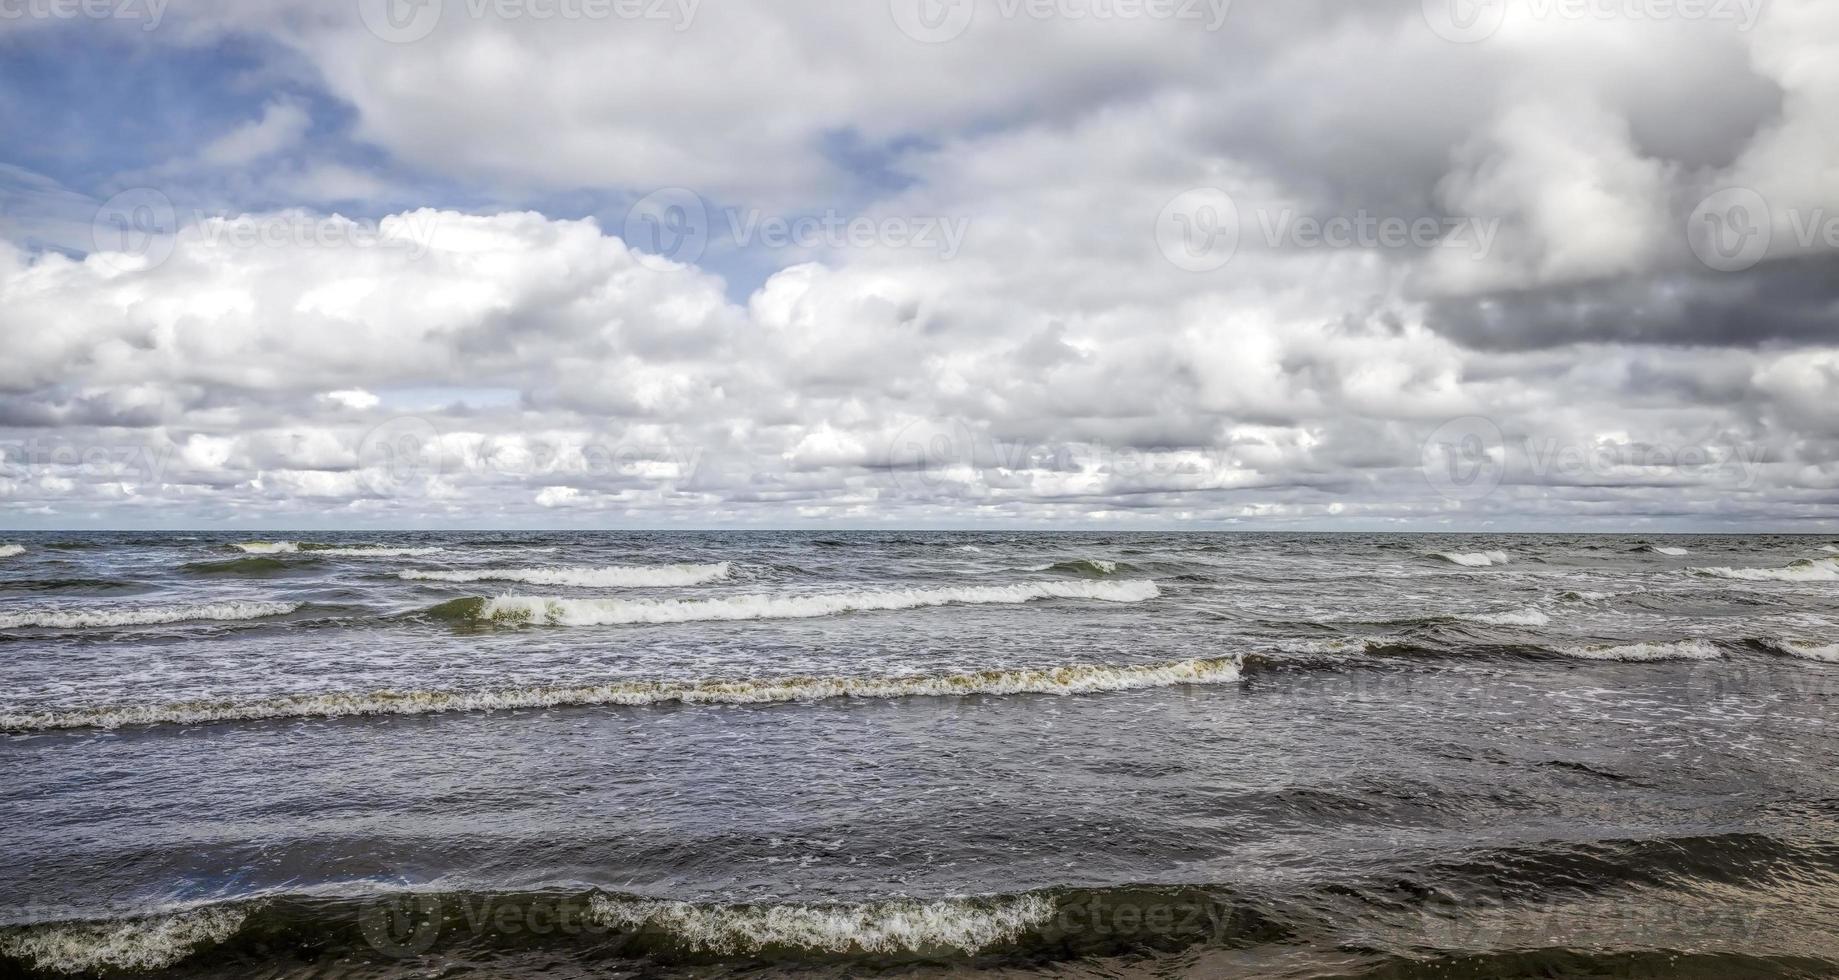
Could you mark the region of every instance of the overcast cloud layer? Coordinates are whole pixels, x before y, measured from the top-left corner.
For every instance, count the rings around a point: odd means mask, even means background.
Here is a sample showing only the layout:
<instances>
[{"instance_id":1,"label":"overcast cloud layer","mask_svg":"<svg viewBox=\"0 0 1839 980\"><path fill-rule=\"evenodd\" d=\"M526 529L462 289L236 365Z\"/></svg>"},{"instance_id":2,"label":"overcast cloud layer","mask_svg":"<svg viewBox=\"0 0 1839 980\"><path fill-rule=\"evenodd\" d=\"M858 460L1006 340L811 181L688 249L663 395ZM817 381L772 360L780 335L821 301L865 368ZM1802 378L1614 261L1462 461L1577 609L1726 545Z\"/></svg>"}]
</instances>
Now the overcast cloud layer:
<instances>
[{"instance_id":1,"label":"overcast cloud layer","mask_svg":"<svg viewBox=\"0 0 1839 980\"><path fill-rule=\"evenodd\" d=\"M675 0L0 1L0 526L985 526L1714 529L1831 530L1839 497L1839 4L1806 0L889 0L837 4Z\"/></svg>"}]
</instances>

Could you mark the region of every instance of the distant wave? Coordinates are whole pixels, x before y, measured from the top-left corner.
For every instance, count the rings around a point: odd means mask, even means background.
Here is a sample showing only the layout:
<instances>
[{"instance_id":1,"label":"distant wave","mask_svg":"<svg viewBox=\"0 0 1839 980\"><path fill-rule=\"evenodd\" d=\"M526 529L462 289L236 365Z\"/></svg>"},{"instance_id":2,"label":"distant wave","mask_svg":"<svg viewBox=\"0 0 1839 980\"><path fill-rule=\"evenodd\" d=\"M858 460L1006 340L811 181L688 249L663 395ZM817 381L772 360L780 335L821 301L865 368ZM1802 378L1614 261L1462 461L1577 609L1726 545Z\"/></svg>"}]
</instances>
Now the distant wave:
<instances>
[{"instance_id":1,"label":"distant wave","mask_svg":"<svg viewBox=\"0 0 1839 980\"><path fill-rule=\"evenodd\" d=\"M1427 556L1465 567L1484 567L1508 563L1510 559L1504 551L1491 551L1466 553L1436 552Z\"/></svg>"},{"instance_id":2,"label":"distant wave","mask_svg":"<svg viewBox=\"0 0 1839 980\"><path fill-rule=\"evenodd\" d=\"M459 583L490 581L505 581L536 585L594 587L661 587L698 585L728 579L730 572L730 562L709 564L689 564L555 568L495 568L453 571L410 570L399 573L400 579Z\"/></svg>"},{"instance_id":3,"label":"distant wave","mask_svg":"<svg viewBox=\"0 0 1839 980\"><path fill-rule=\"evenodd\" d=\"M1623 645L1595 645L1556 648L1557 652L1578 659L1634 662L1684 659L1689 660L1707 660L1720 658L1721 654L1715 644L1702 638L1681 641L1656 643L1646 642Z\"/></svg>"},{"instance_id":4,"label":"distant wave","mask_svg":"<svg viewBox=\"0 0 1839 980\"><path fill-rule=\"evenodd\" d=\"M246 909L230 904L165 915L107 921L45 925L0 933L0 954L30 962L40 970L74 974L95 974L107 971L149 971L162 969L177 963L201 947L215 945L235 934L243 926L248 914Z\"/></svg>"},{"instance_id":5,"label":"distant wave","mask_svg":"<svg viewBox=\"0 0 1839 980\"><path fill-rule=\"evenodd\" d=\"M1570 602L1588 603L1605 601L1614 597L1617 593L1581 590L1568 590L1558 594L1557 598L1561 601Z\"/></svg>"},{"instance_id":6,"label":"distant wave","mask_svg":"<svg viewBox=\"0 0 1839 980\"><path fill-rule=\"evenodd\" d=\"M15 544L0 544L0 558L10 558L24 553L26 549L23 545Z\"/></svg>"},{"instance_id":7,"label":"distant wave","mask_svg":"<svg viewBox=\"0 0 1839 980\"><path fill-rule=\"evenodd\" d=\"M285 541L270 542L262 541L253 541L235 543L230 546L250 554L264 555L297 552L300 546L297 542Z\"/></svg>"},{"instance_id":8,"label":"distant wave","mask_svg":"<svg viewBox=\"0 0 1839 980\"><path fill-rule=\"evenodd\" d=\"M1839 545L1827 544L1822 546L1822 550L1829 553L1839 553Z\"/></svg>"},{"instance_id":9,"label":"distant wave","mask_svg":"<svg viewBox=\"0 0 1839 980\"><path fill-rule=\"evenodd\" d=\"M244 557L224 560L191 562L180 566L180 570L189 574L246 576L263 576L283 574L310 569L313 563L309 560L279 558L263 555L249 555Z\"/></svg>"},{"instance_id":10,"label":"distant wave","mask_svg":"<svg viewBox=\"0 0 1839 980\"><path fill-rule=\"evenodd\" d=\"M1694 574L1709 577L1754 581L1819 582L1839 581L1839 559L1831 558L1800 559L1784 567L1770 568L1698 567L1689 570Z\"/></svg>"},{"instance_id":11,"label":"distant wave","mask_svg":"<svg viewBox=\"0 0 1839 980\"><path fill-rule=\"evenodd\" d=\"M1231 683L1241 676L1237 659L1231 657L1127 666L1075 664L1048 668L1023 668L952 674L677 681L625 681L583 686L538 686L486 691L386 691L367 693L338 692L259 699L109 706L58 711L0 713L0 730L24 731L287 718L425 714L468 711L604 705L697 704L757 704L849 698L1030 694L1069 695L1195 684Z\"/></svg>"},{"instance_id":12,"label":"distant wave","mask_svg":"<svg viewBox=\"0 0 1839 980\"><path fill-rule=\"evenodd\" d=\"M1136 571L1135 567L1127 564L1105 559L1077 559L1057 562L1032 568L1031 571L1042 571L1092 577L1100 577L1126 572Z\"/></svg>"},{"instance_id":13,"label":"distant wave","mask_svg":"<svg viewBox=\"0 0 1839 980\"><path fill-rule=\"evenodd\" d=\"M1681 547L1646 545L1636 550L1659 554L1672 557L1682 557L1690 554L1689 550Z\"/></svg>"},{"instance_id":14,"label":"distant wave","mask_svg":"<svg viewBox=\"0 0 1839 980\"><path fill-rule=\"evenodd\" d=\"M1539 627L1550 624L1550 617L1544 612L1534 607L1528 607L1505 612L1461 615L1456 618L1466 621L1491 625Z\"/></svg>"},{"instance_id":15,"label":"distant wave","mask_svg":"<svg viewBox=\"0 0 1839 980\"><path fill-rule=\"evenodd\" d=\"M430 555L446 551L441 547L343 546L284 541L255 541L235 543L231 546L250 554L261 555L284 554L309 551L319 555L338 557L406 557Z\"/></svg>"},{"instance_id":16,"label":"distant wave","mask_svg":"<svg viewBox=\"0 0 1839 980\"><path fill-rule=\"evenodd\" d=\"M835 953L908 953L952 949L971 954L1000 942L1014 941L1024 933L1048 923L1058 906L1049 896L1036 893L988 899L899 900L854 904L808 904L728 905L619 898L601 894L592 895L590 909L595 918L607 925L630 929L659 929L693 951L722 954L751 954L775 947Z\"/></svg>"},{"instance_id":17,"label":"distant wave","mask_svg":"<svg viewBox=\"0 0 1839 980\"><path fill-rule=\"evenodd\" d=\"M186 605L46 610L0 614L0 628L36 627L64 629L165 624L186 621L240 621L288 614L300 608L300 603L283 602L231 601Z\"/></svg>"},{"instance_id":18,"label":"distant wave","mask_svg":"<svg viewBox=\"0 0 1839 980\"><path fill-rule=\"evenodd\" d=\"M1839 663L1839 644L1818 644L1783 638L1774 638L1761 641L1766 647L1796 658L1829 663Z\"/></svg>"},{"instance_id":19,"label":"distant wave","mask_svg":"<svg viewBox=\"0 0 1839 980\"><path fill-rule=\"evenodd\" d=\"M652 599L576 599L556 597L508 596L452 600L429 611L439 618L568 626L585 626L820 617L851 612L899 610L955 604L1011 604L1054 598L1136 602L1155 598L1160 592L1153 581L1134 580L1121 582L1043 582L1000 586L867 590L797 595L756 595L694 600Z\"/></svg>"}]
</instances>

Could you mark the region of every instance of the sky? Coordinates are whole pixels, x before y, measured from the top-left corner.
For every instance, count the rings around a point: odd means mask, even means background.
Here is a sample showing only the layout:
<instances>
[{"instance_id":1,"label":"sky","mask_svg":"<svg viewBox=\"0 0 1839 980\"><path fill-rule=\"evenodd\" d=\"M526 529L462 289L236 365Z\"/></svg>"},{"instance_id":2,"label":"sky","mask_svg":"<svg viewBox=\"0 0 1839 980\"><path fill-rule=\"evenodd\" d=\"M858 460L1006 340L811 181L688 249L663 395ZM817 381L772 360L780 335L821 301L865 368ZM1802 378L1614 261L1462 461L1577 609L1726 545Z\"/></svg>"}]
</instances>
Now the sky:
<instances>
[{"instance_id":1,"label":"sky","mask_svg":"<svg viewBox=\"0 0 1839 980\"><path fill-rule=\"evenodd\" d=\"M1831 532L1839 522L1839 6L1826 0L546 0L0 0L0 528L859 527Z\"/></svg>"}]
</instances>

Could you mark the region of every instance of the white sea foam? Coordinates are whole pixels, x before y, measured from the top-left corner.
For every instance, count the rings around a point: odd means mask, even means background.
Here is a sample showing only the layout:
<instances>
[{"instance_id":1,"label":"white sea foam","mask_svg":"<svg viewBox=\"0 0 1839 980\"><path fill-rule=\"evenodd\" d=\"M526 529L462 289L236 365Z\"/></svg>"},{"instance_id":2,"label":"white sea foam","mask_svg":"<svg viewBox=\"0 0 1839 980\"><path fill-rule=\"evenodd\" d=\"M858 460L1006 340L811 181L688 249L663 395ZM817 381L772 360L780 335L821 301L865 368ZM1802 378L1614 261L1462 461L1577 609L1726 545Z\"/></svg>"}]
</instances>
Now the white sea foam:
<instances>
[{"instance_id":1,"label":"white sea foam","mask_svg":"<svg viewBox=\"0 0 1839 980\"><path fill-rule=\"evenodd\" d=\"M1688 556L1690 553L1688 549L1676 547L1671 547L1655 546L1651 550L1656 553L1668 556L1677 557Z\"/></svg>"},{"instance_id":2,"label":"white sea foam","mask_svg":"<svg viewBox=\"0 0 1839 980\"><path fill-rule=\"evenodd\" d=\"M212 603L165 606L52 609L0 614L0 628L36 627L64 629L151 625L197 620L222 621L246 620L288 614L300 608L299 602L227 601Z\"/></svg>"},{"instance_id":3,"label":"white sea foam","mask_svg":"<svg viewBox=\"0 0 1839 980\"><path fill-rule=\"evenodd\" d=\"M16 959L27 960L40 970L76 974L95 974L106 970L141 971L159 970L179 962L199 948L223 942L243 926L248 912L238 907L213 907L161 916L90 923L56 924L27 927L0 934L0 951Z\"/></svg>"},{"instance_id":4,"label":"white sea foam","mask_svg":"<svg viewBox=\"0 0 1839 980\"><path fill-rule=\"evenodd\" d=\"M1839 644L1819 644L1783 638L1764 641L1767 646L1780 652L1795 657L1808 660L1831 663L1839 663Z\"/></svg>"},{"instance_id":5,"label":"white sea foam","mask_svg":"<svg viewBox=\"0 0 1839 980\"><path fill-rule=\"evenodd\" d=\"M1462 615L1457 618L1470 622L1493 625L1512 626L1539 627L1549 625L1550 617L1544 612L1532 606L1505 612Z\"/></svg>"},{"instance_id":6,"label":"white sea foam","mask_svg":"<svg viewBox=\"0 0 1839 980\"><path fill-rule=\"evenodd\" d=\"M595 587L664 587L697 585L728 579L730 572L730 562L709 564L674 564L670 565L549 568L495 568L449 571L410 570L399 573L401 579L460 583L487 581L503 581L537 585Z\"/></svg>"},{"instance_id":7,"label":"white sea foam","mask_svg":"<svg viewBox=\"0 0 1839 980\"><path fill-rule=\"evenodd\" d=\"M261 699L108 706L60 711L0 713L0 731L24 731L287 718L433 714L447 712L602 705L699 704L759 704L845 698L885 699L924 696L1001 695L1026 694L1071 695L1186 685L1232 683L1240 678L1239 660L1230 657L1137 665L1069 665L1045 668L1020 668L957 674L813 677L678 681L624 681L584 686L540 686L488 691L335 692Z\"/></svg>"},{"instance_id":8,"label":"white sea foam","mask_svg":"<svg viewBox=\"0 0 1839 980\"><path fill-rule=\"evenodd\" d=\"M446 550L440 547L326 547L309 549L312 554L339 557L407 557L432 555Z\"/></svg>"},{"instance_id":9,"label":"white sea foam","mask_svg":"<svg viewBox=\"0 0 1839 980\"><path fill-rule=\"evenodd\" d=\"M1800 559L1784 567L1768 568L1698 567L1690 569L1696 575L1737 580L1761 581L1808 582L1826 582L1839 581L1839 559L1831 558Z\"/></svg>"},{"instance_id":10,"label":"white sea foam","mask_svg":"<svg viewBox=\"0 0 1839 980\"><path fill-rule=\"evenodd\" d=\"M660 929L691 950L722 954L751 954L771 946L839 953L884 953L956 950L971 954L997 943L1010 941L1050 920L1056 907L1046 895L1030 894L990 899L899 900L857 904L809 904L729 905L627 899L595 894L590 903L591 914L606 925L629 929Z\"/></svg>"},{"instance_id":11,"label":"white sea foam","mask_svg":"<svg viewBox=\"0 0 1839 980\"><path fill-rule=\"evenodd\" d=\"M1484 567L1508 563L1509 557L1504 551L1492 551L1465 553L1437 552L1431 556L1465 567Z\"/></svg>"},{"instance_id":12,"label":"white sea foam","mask_svg":"<svg viewBox=\"0 0 1839 980\"><path fill-rule=\"evenodd\" d=\"M1827 544L1822 546L1822 550L1829 553L1839 553L1839 545Z\"/></svg>"},{"instance_id":13,"label":"white sea foam","mask_svg":"<svg viewBox=\"0 0 1839 980\"><path fill-rule=\"evenodd\" d=\"M0 558L10 558L22 554L26 550L24 546L17 544L0 544Z\"/></svg>"},{"instance_id":14,"label":"white sea foam","mask_svg":"<svg viewBox=\"0 0 1839 980\"><path fill-rule=\"evenodd\" d=\"M1613 598L1617 593L1581 590L1569 590L1558 594L1559 601L1576 602L1600 602Z\"/></svg>"},{"instance_id":15,"label":"white sea foam","mask_svg":"<svg viewBox=\"0 0 1839 980\"><path fill-rule=\"evenodd\" d=\"M291 553L299 551L300 547L298 542L284 541L252 541L235 543L232 546L250 554L268 554Z\"/></svg>"},{"instance_id":16,"label":"white sea foam","mask_svg":"<svg viewBox=\"0 0 1839 980\"><path fill-rule=\"evenodd\" d=\"M1042 582L998 586L864 590L796 595L755 595L695 600L651 599L576 599L552 597L502 596L484 601L478 609L477 619L570 626L796 618L808 618L852 612L897 610L957 604L1012 604L1052 598L1134 602L1155 598L1160 592L1152 580L1116 582Z\"/></svg>"},{"instance_id":17,"label":"white sea foam","mask_svg":"<svg viewBox=\"0 0 1839 980\"><path fill-rule=\"evenodd\" d=\"M1614 661L1651 661L1684 659L1691 660L1703 660L1718 659L1721 655L1716 645L1705 639L1691 639L1676 642L1660 643L1645 642L1623 645L1598 645L1558 648L1559 653L1579 659Z\"/></svg>"}]
</instances>

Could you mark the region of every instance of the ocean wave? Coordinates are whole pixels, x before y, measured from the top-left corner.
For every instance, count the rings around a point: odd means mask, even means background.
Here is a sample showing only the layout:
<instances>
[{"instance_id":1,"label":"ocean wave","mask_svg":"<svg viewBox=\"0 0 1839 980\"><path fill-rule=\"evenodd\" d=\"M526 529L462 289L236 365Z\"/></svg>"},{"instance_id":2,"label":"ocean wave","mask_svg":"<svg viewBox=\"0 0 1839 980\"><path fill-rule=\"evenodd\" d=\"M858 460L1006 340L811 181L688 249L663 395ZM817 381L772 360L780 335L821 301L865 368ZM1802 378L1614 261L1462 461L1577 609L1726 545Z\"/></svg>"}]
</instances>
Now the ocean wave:
<instances>
[{"instance_id":1,"label":"ocean wave","mask_svg":"<svg viewBox=\"0 0 1839 980\"><path fill-rule=\"evenodd\" d=\"M1654 553L1672 557L1682 557L1691 554L1688 549L1678 547L1646 545L1643 550Z\"/></svg>"},{"instance_id":2,"label":"ocean wave","mask_svg":"<svg viewBox=\"0 0 1839 980\"><path fill-rule=\"evenodd\" d=\"M0 558L10 558L24 553L26 549L23 545L15 544L0 544Z\"/></svg>"},{"instance_id":3,"label":"ocean wave","mask_svg":"<svg viewBox=\"0 0 1839 980\"><path fill-rule=\"evenodd\" d=\"M901 610L957 604L1012 604L1053 598L1135 602L1156 598L1160 591L1149 579L1120 582L1051 582L997 586L868 590L800 595L756 595L694 600L656 599L578 599L532 596L507 596L453 600L429 611L440 618L568 626L585 626L820 617L851 612Z\"/></svg>"},{"instance_id":4,"label":"ocean wave","mask_svg":"<svg viewBox=\"0 0 1839 980\"><path fill-rule=\"evenodd\" d=\"M857 904L806 904L728 905L618 898L596 894L590 900L591 913L603 924L620 928L662 930L679 943L695 951L719 954L752 954L774 948L853 954L917 953L944 950L974 953L993 945L1018 939L1022 934L1050 922L1057 904L1042 893L1006 897L929 900L896 900Z\"/></svg>"},{"instance_id":5,"label":"ocean wave","mask_svg":"<svg viewBox=\"0 0 1839 980\"><path fill-rule=\"evenodd\" d=\"M238 621L290 614L300 608L300 602L228 601L224 602L168 606L56 609L0 614L0 628L38 627L60 629L152 625L198 620L213 621Z\"/></svg>"},{"instance_id":6,"label":"ocean wave","mask_svg":"<svg viewBox=\"0 0 1839 980\"><path fill-rule=\"evenodd\" d=\"M536 585L594 587L661 587L698 585L728 579L730 572L730 562L709 564L674 564L670 565L549 568L495 568L453 571L410 570L399 573L398 578L409 580L467 583L485 581L505 581Z\"/></svg>"},{"instance_id":7,"label":"ocean wave","mask_svg":"<svg viewBox=\"0 0 1839 980\"><path fill-rule=\"evenodd\" d=\"M262 555L250 555L243 557L217 561L203 561L186 563L180 566L180 571L191 574L246 576L263 576L283 574L310 569L312 565L311 560L298 558L286 559Z\"/></svg>"},{"instance_id":8,"label":"ocean wave","mask_svg":"<svg viewBox=\"0 0 1839 980\"><path fill-rule=\"evenodd\" d=\"M1716 645L1705 639L1691 639L1682 641L1656 643L1648 642L1620 645L1597 645L1554 648L1561 654L1578 659L1637 662L1668 660L1707 660L1720 658L1721 654Z\"/></svg>"},{"instance_id":9,"label":"ocean wave","mask_svg":"<svg viewBox=\"0 0 1839 980\"><path fill-rule=\"evenodd\" d=\"M249 554L265 555L297 552L300 548L299 543L288 541L252 541L234 543L230 546Z\"/></svg>"},{"instance_id":10,"label":"ocean wave","mask_svg":"<svg viewBox=\"0 0 1839 980\"><path fill-rule=\"evenodd\" d=\"M1616 593L1582 590L1568 590L1557 594L1557 600L1565 602L1591 603L1605 601L1614 597Z\"/></svg>"},{"instance_id":11,"label":"ocean wave","mask_svg":"<svg viewBox=\"0 0 1839 980\"><path fill-rule=\"evenodd\" d=\"M1698 567L1689 570L1699 576L1754 581L1819 582L1839 581L1839 559L1831 558L1800 559L1784 567L1770 568Z\"/></svg>"},{"instance_id":12,"label":"ocean wave","mask_svg":"<svg viewBox=\"0 0 1839 980\"><path fill-rule=\"evenodd\" d=\"M1039 572L1050 572L1091 577L1101 577L1136 571L1135 567L1127 564L1105 559L1077 559L1036 566L1029 570Z\"/></svg>"},{"instance_id":13,"label":"ocean wave","mask_svg":"<svg viewBox=\"0 0 1839 980\"><path fill-rule=\"evenodd\" d=\"M1784 638L1773 638L1761 640L1763 645L1773 650L1796 658L1829 663L1839 663L1839 644L1820 644Z\"/></svg>"},{"instance_id":14,"label":"ocean wave","mask_svg":"<svg viewBox=\"0 0 1839 980\"><path fill-rule=\"evenodd\" d=\"M1505 612L1460 615L1456 618L1469 622L1491 625L1537 627L1547 626L1550 621L1549 615L1533 606Z\"/></svg>"},{"instance_id":15,"label":"ocean wave","mask_svg":"<svg viewBox=\"0 0 1839 980\"><path fill-rule=\"evenodd\" d=\"M0 934L0 954L31 963L40 970L76 974L93 974L109 970L160 970L179 962L199 948L223 942L239 930L247 918L247 910L234 906L216 906L166 915L98 922L59 924L13 929Z\"/></svg>"},{"instance_id":16,"label":"ocean wave","mask_svg":"<svg viewBox=\"0 0 1839 980\"><path fill-rule=\"evenodd\" d=\"M847 698L888 699L905 697L1026 694L1071 695L1186 685L1232 683L1240 677L1239 661L1232 657L1136 665L1113 666L1085 664L983 671L974 673L672 681L623 681L583 686L540 686L484 691L329 692L262 699L109 706L45 712L0 713L0 731L22 731L318 717L329 718L369 715L414 715L469 711L587 706L636 706L669 703L696 704L762 704Z\"/></svg>"},{"instance_id":17,"label":"ocean wave","mask_svg":"<svg viewBox=\"0 0 1839 980\"><path fill-rule=\"evenodd\" d=\"M1465 567L1483 567L1509 563L1510 557L1503 551L1495 550L1491 551L1463 553L1447 552L1434 552L1429 557Z\"/></svg>"},{"instance_id":18,"label":"ocean wave","mask_svg":"<svg viewBox=\"0 0 1839 980\"><path fill-rule=\"evenodd\" d=\"M447 549L440 547L365 547L315 546L309 545L302 549L317 555L340 557L411 557L426 556L444 552Z\"/></svg>"}]
</instances>

